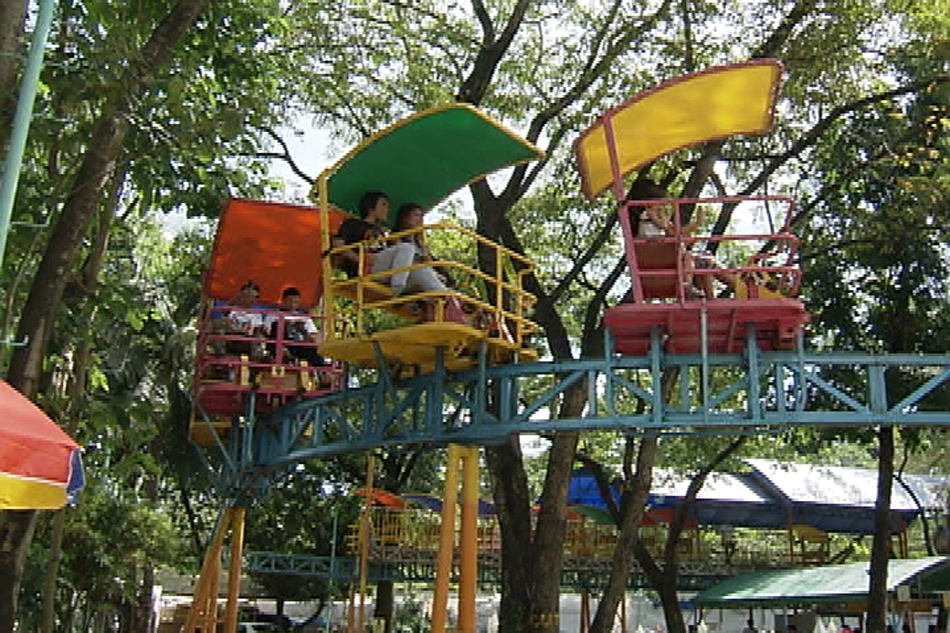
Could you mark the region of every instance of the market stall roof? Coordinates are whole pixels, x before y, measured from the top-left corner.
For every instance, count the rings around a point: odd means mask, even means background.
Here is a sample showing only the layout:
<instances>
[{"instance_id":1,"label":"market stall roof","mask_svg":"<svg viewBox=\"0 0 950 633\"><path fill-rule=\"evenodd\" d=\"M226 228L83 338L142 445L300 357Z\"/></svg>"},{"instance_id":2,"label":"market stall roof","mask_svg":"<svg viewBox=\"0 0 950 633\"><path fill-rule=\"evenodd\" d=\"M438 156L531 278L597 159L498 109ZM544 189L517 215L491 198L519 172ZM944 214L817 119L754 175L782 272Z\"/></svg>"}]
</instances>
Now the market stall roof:
<instances>
[{"instance_id":1,"label":"market stall roof","mask_svg":"<svg viewBox=\"0 0 950 633\"><path fill-rule=\"evenodd\" d=\"M753 470L742 474L712 473L700 491L694 509L694 517L700 524L782 529L792 524L806 524L828 532L871 534L874 529L874 500L876 496L876 470L866 469L808 465L760 459L744 460ZM651 509L672 508L679 504L686 493L690 479L678 473L656 469L647 504ZM943 508L949 478L905 475L903 479L926 508ZM570 486L569 503L591 506L606 507L593 476L586 468L575 469ZM899 485L893 487L892 530L899 532L916 517L919 511L910 494ZM614 487L614 498L619 500L619 491Z\"/></svg>"},{"instance_id":2,"label":"market stall roof","mask_svg":"<svg viewBox=\"0 0 950 633\"><path fill-rule=\"evenodd\" d=\"M874 507L877 497L877 471L872 469L805 464L764 459L745 459L745 463L749 465L783 497L794 503L820 504ZM902 487L894 485L891 504L892 510L918 510L914 500Z\"/></svg>"},{"instance_id":3,"label":"market stall roof","mask_svg":"<svg viewBox=\"0 0 950 633\"><path fill-rule=\"evenodd\" d=\"M695 604L702 607L737 608L802 605L843 601L852 602L866 600L869 586L868 562L798 569L772 570L742 574L724 581L697 595L694 600ZM887 576L887 591L892 594L901 586L910 586L914 598L950 589L950 557L931 557L920 559L897 559L889 561Z\"/></svg>"},{"instance_id":4,"label":"market stall roof","mask_svg":"<svg viewBox=\"0 0 950 633\"><path fill-rule=\"evenodd\" d=\"M787 525L787 515L782 506L744 478L736 474L714 472L709 475L697 497L695 513L698 522L705 525L724 525L766 528L781 528ZM656 469L647 505L657 509L675 507L686 494L691 479L668 470Z\"/></svg>"},{"instance_id":5,"label":"market stall roof","mask_svg":"<svg viewBox=\"0 0 950 633\"><path fill-rule=\"evenodd\" d=\"M728 525L750 527L783 527L787 525L786 514L778 504L758 491L741 477L727 473L711 473L698 495L693 521L706 525ZM659 511L673 509L685 496L689 483L689 479L672 471L658 468L654 473L652 486L646 504L656 516L660 516ZM593 476L586 468L576 469L569 488L569 503L589 506L606 507ZM615 500L619 501L619 493L615 488L614 492Z\"/></svg>"},{"instance_id":6,"label":"market stall roof","mask_svg":"<svg viewBox=\"0 0 950 633\"><path fill-rule=\"evenodd\" d=\"M745 459L746 463L754 469L748 478L789 511L790 522L809 524L827 531L870 535L874 530L874 509L877 496L877 470L871 469L805 464L763 459ZM898 484L892 487L891 515L893 531L900 531L918 515L919 509L912 496Z\"/></svg>"},{"instance_id":7,"label":"market stall roof","mask_svg":"<svg viewBox=\"0 0 950 633\"><path fill-rule=\"evenodd\" d=\"M432 495L417 493L406 493L400 496L408 503L430 509L435 512L441 512L443 505L443 498ZM478 504L478 510L479 516L493 516L496 512L495 505L489 502L479 499ZM459 501L461 504L461 497Z\"/></svg>"}]
</instances>

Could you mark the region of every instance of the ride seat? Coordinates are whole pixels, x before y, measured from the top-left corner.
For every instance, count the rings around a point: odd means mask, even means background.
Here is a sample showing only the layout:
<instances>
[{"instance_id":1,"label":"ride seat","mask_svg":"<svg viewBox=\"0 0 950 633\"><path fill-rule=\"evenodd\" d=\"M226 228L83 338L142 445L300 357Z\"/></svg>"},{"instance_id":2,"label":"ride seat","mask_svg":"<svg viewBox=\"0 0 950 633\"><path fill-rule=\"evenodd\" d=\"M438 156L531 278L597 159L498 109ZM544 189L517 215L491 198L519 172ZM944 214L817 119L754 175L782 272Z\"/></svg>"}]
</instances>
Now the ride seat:
<instances>
[{"instance_id":1,"label":"ride seat","mask_svg":"<svg viewBox=\"0 0 950 633\"><path fill-rule=\"evenodd\" d=\"M358 301L359 291L359 286L362 285L363 299L364 303L371 304L393 299L391 288L378 282L363 278L352 278L345 281L334 283L334 290L337 295L345 297L355 302ZM420 321L420 315L416 313L411 303L403 302L404 303L382 305L378 307L412 321Z\"/></svg>"},{"instance_id":2,"label":"ride seat","mask_svg":"<svg viewBox=\"0 0 950 633\"><path fill-rule=\"evenodd\" d=\"M677 264L680 252L679 245L675 243L647 243L634 244L634 250L641 288L645 299L656 299L677 298ZM661 276L657 276L653 274L645 274L662 272L668 274Z\"/></svg>"}]
</instances>

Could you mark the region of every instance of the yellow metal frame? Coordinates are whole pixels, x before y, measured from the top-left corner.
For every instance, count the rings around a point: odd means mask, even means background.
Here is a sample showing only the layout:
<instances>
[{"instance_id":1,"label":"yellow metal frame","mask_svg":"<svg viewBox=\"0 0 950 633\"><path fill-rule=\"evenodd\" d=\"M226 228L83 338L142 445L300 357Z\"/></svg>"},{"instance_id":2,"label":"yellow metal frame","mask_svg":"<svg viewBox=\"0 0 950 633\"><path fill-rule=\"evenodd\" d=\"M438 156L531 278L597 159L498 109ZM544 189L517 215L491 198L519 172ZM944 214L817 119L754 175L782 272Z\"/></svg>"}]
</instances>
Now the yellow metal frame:
<instances>
[{"instance_id":1,"label":"yellow metal frame","mask_svg":"<svg viewBox=\"0 0 950 633\"><path fill-rule=\"evenodd\" d=\"M425 365L433 362L436 346L444 346L448 351L447 365L454 370L471 361L466 354L477 341L485 340L494 360L505 363L512 352L518 352L523 360L537 358L525 346L528 337L538 331L538 325L525 316L537 299L523 288L523 278L534 271L534 265L529 259L466 228L444 223L437 223L392 234L373 243L360 242L329 249L329 236L324 236L327 242L324 277L325 312L327 319L326 339L321 347L321 353L334 359L361 365L374 366L377 361L373 344L381 346L387 358L410 364ZM434 231L454 232L493 251L495 260L494 276L458 261L438 260L375 273L363 269L368 249L381 242L392 243ZM388 286L381 282L395 273L425 267L438 267L461 272L467 277L482 282L493 296L484 300L455 290L444 293L428 292L393 297ZM366 329L368 312L382 310L409 317L413 304L420 300L432 301L435 306L433 321L372 333ZM483 328L445 320L445 303L453 299L475 311L480 311L490 323L502 324L495 334ZM334 280L329 260L345 252L356 252L359 261L358 278ZM335 299L346 296L351 302L344 310ZM514 331L505 332L509 323Z\"/></svg>"},{"instance_id":2,"label":"yellow metal frame","mask_svg":"<svg viewBox=\"0 0 950 633\"><path fill-rule=\"evenodd\" d=\"M184 633L212 633L218 630L218 625L223 624L224 633L235 633L238 620L238 603L244 535L245 517L245 507L227 507L221 512L211 544L206 551L205 556L186 623L183 629ZM218 608L219 578L221 566L221 555L229 530L231 534L231 548L227 598L224 618L218 617Z\"/></svg>"},{"instance_id":3,"label":"yellow metal frame","mask_svg":"<svg viewBox=\"0 0 950 633\"><path fill-rule=\"evenodd\" d=\"M447 450L447 466L445 475L441 531L436 561L436 572L431 621L431 633L444 633L446 629L449 587L455 548L456 522L456 510L460 470L462 476L460 529L458 534L459 546L458 621L455 631L459 633L474 633L476 620L475 606L477 575L477 540L479 465L480 449L476 446L465 447L451 443Z\"/></svg>"}]
</instances>

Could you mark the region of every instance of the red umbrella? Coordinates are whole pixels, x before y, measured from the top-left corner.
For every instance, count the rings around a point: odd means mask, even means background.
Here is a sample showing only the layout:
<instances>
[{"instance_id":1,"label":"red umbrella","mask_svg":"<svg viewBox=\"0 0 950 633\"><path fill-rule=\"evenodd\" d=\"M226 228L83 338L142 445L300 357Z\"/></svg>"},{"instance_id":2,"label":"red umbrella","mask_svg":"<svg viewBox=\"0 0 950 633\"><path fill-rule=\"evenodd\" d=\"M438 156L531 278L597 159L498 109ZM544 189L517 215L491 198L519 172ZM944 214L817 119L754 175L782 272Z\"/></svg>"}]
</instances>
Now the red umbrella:
<instances>
[{"instance_id":1,"label":"red umbrella","mask_svg":"<svg viewBox=\"0 0 950 633\"><path fill-rule=\"evenodd\" d=\"M84 484L80 455L80 446L33 403L4 381L0 380L0 510L13 509L53 509L62 507L70 494L77 492Z\"/></svg>"},{"instance_id":2,"label":"red umbrella","mask_svg":"<svg viewBox=\"0 0 950 633\"><path fill-rule=\"evenodd\" d=\"M371 489L362 488L353 491L353 494L370 498L372 501L381 505L397 509L404 509L406 506L405 501L395 494L384 490L375 488Z\"/></svg>"}]
</instances>

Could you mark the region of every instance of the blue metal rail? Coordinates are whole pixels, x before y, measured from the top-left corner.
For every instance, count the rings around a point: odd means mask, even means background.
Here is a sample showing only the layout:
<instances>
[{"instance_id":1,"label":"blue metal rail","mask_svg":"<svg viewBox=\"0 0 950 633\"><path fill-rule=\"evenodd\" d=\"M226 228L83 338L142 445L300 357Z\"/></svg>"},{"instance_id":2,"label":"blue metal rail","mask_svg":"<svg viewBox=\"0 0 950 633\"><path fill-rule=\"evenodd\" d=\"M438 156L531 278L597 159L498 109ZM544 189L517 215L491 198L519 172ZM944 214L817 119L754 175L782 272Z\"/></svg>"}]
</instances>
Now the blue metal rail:
<instances>
[{"instance_id":1,"label":"blue metal rail","mask_svg":"<svg viewBox=\"0 0 950 633\"><path fill-rule=\"evenodd\" d=\"M223 495L236 500L259 489L290 466L308 460L375 448L413 445L492 444L511 434L561 431L616 430L628 433L741 434L775 432L792 425L845 427L879 425L950 426L950 355L777 352L761 352L753 343L741 354L664 355L657 336L651 354L643 357L620 356L609 352L602 358L487 367L483 361L471 370L452 374L439 363L431 374L397 380L382 372L375 384L351 388L317 399L290 404L261 419L254 419L254 391L249 392L247 414L234 422L228 436L218 443ZM572 388L587 389L588 403L582 416L558 419L554 413L561 398ZM676 374L673 396L665 403L660 388L664 375ZM901 380L889 379L898 369Z\"/></svg>"},{"instance_id":2,"label":"blue metal rail","mask_svg":"<svg viewBox=\"0 0 950 633\"><path fill-rule=\"evenodd\" d=\"M358 559L351 557L307 556L255 551L248 551L243 554L242 571L246 572L326 578L343 582L354 582L358 576ZM370 561L367 581L374 583L384 580L400 582L431 582L435 575L435 561ZM584 568L573 568L569 566L562 570L561 586L573 588L603 589L608 581L602 564L593 563ZM688 569L681 572L677 577L678 589L686 591L698 591L711 587L729 576L734 570L711 567L707 569ZM489 563L482 561L479 565L479 583L485 585L501 585L500 568L496 559ZM628 576L628 589L652 588L646 575L635 567ZM229 567L229 561L225 557L224 566Z\"/></svg>"}]
</instances>

